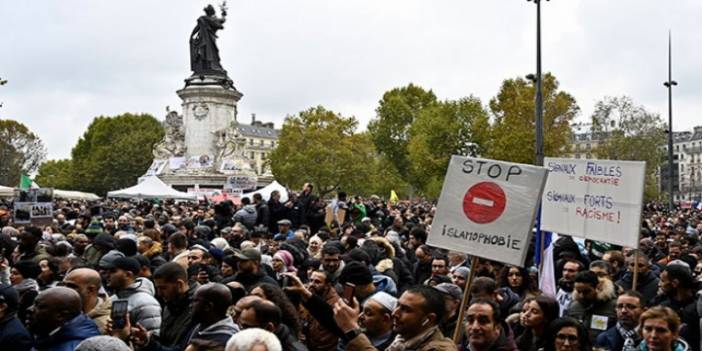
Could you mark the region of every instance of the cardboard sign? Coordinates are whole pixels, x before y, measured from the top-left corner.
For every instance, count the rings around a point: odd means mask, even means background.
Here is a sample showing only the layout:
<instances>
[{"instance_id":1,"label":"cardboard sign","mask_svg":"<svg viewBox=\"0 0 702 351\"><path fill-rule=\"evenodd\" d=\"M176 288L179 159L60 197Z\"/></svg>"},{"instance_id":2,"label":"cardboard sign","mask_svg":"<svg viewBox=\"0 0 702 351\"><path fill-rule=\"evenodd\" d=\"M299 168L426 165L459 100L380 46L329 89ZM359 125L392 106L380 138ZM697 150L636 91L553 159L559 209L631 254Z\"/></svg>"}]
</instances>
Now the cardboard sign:
<instances>
[{"instance_id":1,"label":"cardboard sign","mask_svg":"<svg viewBox=\"0 0 702 351\"><path fill-rule=\"evenodd\" d=\"M452 156L427 244L434 246L463 252L476 256L519 266L523 265L530 242L536 213L546 179L547 170L542 167L491 160L457 156Z\"/></svg>"},{"instance_id":2,"label":"cardboard sign","mask_svg":"<svg viewBox=\"0 0 702 351\"><path fill-rule=\"evenodd\" d=\"M544 163L550 172L542 200L542 210L541 229L619 245L638 248L645 172L645 162L551 158L546 158Z\"/></svg>"},{"instance_id":3,"label":"cardboard sign","mask_svg":"<svg viewBox=\"0 0 702 351\"><path fill-rule=\"evenodd\" d=\"M53 217L53 189L49 188L34 188L25 190L16 189L15 194L16 201L14 204L14 222L20 224L46 225L51 224Z\"/></svg>"}]
</instances>

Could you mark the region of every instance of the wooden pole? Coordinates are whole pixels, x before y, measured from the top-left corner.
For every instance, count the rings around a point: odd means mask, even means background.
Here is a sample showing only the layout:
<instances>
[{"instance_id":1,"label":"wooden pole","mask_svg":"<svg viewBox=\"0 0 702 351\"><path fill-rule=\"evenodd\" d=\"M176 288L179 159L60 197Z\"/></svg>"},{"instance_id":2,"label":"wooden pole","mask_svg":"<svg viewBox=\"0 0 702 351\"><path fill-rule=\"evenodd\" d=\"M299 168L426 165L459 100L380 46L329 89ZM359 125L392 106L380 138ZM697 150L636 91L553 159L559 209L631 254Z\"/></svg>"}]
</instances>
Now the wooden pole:
<instances>
[{"instance_id":1,"label":"wooden pole","mask_svg":"<svg viewBox=\"0 0 702 351\"><path fill-rule=\"evenodd\" d=\"M636 291L637 290L638 272L638 267L639 253L638 248L635 252L634 259L635 260L634 264L633 281L632 286L632 290Z\"/></svg>"},{"instance_id":2,"label":"wooden pole","mask_svg":"<svg viewBox=\"0 0 702 351\"><path fill-rule=\"evenodd\" d=\"M462 324L466 307L470 294L470 290L475 274L477 268L478 260L478 256L473 256L471 262L470 270L468 279L466 281L465 287L463 293L463 298L460 307L455 332L454 330L453 340L455 344L458 344L462 336L463 328L463 324Z\"/></svg>"}]
</instances>

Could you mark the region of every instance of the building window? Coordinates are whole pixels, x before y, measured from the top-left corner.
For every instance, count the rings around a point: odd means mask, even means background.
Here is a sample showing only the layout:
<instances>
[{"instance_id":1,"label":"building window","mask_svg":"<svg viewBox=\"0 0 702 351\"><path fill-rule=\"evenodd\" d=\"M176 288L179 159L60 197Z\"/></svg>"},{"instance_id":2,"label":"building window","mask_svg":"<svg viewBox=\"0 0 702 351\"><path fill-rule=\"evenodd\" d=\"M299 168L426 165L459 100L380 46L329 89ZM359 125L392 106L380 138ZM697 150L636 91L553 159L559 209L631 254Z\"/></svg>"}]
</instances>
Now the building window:
<instances>
[{"instance_id":1,"label":"building window","mask_svg":"<svg viewBox=\"0 0 702 351\"><path fill-rule=\"evenodd\" d=\"M259 144L262 148L264 145L264 140L261 139L259 142Z\"/></svg>"},{"instance_id":2,"label":"building window","mask_svg":"<svg viewBox=\"0 0 702 351\"><path fill-rule=\"evenodd\" d=\"M255 158L255 156L254 152L250 152L250 158L253 159Z\"/></svg>"},{"instance_id":3,"label":"building window","mask_svg":"<svg viewBox=\"0 0 702 351\"><path fill-rule=\"evenodd\" d=\"M249 143L252 147L254 144L254 139L252 138L250 139L249 140L250 143Z\"/></svg>"}]
</instances>

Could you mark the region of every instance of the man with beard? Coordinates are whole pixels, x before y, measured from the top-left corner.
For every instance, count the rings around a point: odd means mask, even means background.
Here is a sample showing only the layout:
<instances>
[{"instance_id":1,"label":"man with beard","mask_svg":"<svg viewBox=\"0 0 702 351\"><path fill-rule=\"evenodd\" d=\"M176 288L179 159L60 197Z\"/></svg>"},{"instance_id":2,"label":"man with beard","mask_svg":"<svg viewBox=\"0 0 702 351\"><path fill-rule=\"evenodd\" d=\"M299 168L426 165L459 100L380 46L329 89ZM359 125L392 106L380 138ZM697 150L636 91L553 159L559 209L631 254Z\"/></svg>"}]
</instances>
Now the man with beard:
<instances>
[{"instance_id":1,"label":"man with beard","mask_svg":"<svg viewBox=\"0 0 702 351\"><path fill-rule=\"evenodd\" d=\"M363 303L363 307L359 316L358 323L361 329L371 342L374 348L381 350L385 350L394 340L396 335L393 331L393 321L392 314L397 305L397 298L394 297L384 292L378 292L370 297ZM344 340L342 339L337 350L345 350L347 346Z\"/></svg>"},{"instance_id":2,"label":"man with beard","mask_svg":"<svg viewBox=\"0 0 702 351\"><path fill-rule=\"evenodd\" d=\"M431 277L432 273L432 266L433 254L432 250L429 246L425 245L420 245L415 251L415 255L417 260L414 267L414 282L421 283L427 281Z\"/></svg>"},{"instance_id":3,"label":"man with beard","mask_svg":"<svg viewBox=\"0 0 702 351\"><path fill-rule=\"evenodd\" d=\"M440 292L429 286L415 286L405 291L401 296L392 314L393 322L393 331L398 334L387 349L456 351L456 346L452 340L444 336L439 329L439 324L444 313L444 302ZM369 338L360 329L358 323L359 313L340 299L334 307L334 318L337 324L345 334L344 338L347 343L347 350L353 351L362 350L376 350Z\"/></svg>"},{"instance_id":4,"label":"man with beard","mask_svg":"<svg viewBox=\"0 0 702 351\"><path fill-rule=\"evenodd\" d=\"M636 250L632 250L626 258L627 268L628 269L621 279L616 282L623 290L635 290L641 294L645 301L650 301L656 297L658 291L659 279L651 270L650 258L641 251ZM634 265L638 265L638 279L636 289L633 286ZM637 251L638 251L638 259L636 255Z\"/></svg>"},{"instance_id":5,"label":"man with beard","mask_svg":"<svg viewBox=\"0 0 702 351\"><path fill-rule=\"evenodd\" d=\"M659 295L651 301L651 306L661 305L670 308L678 314L684 326L680 331L680 336L689 343L691 350L700 350L700 316L698 310L698 305L702 306L702 302L698 302L696 295L695 281L689 268L679 264L669 264L663 268L660 276L659 287Z\"/></svg>"},{"instance_id":6,"label":"man with beard","mask_svg":"<svg viewBox=\"0 0 702 351\"><path fill-rule=\"evenodd\" d=\"M338 247L331 245L325 245L322 249L322 256L321 263L323 268L328 274L333 282L337 280L344 266L344 263L341 259L341 253Z\"/></svg>"},{"instance_id":7,"label":"man with beard","mask_svg":"<svg viewBox=\"0 0 702 351\"><path fill-rule=\"evenodd\" d=\"M338 337L315 318L307 311L308 317L307 319L308 325L305 329L307 344L308 348L312 351L335 350L337 345ZM340 299L334 287L333 283L325 271L320 270L312 272L309 279L308 290L318 296L331 307Z\"/></svg>"},{"instance_id":8,"label":"man with beard","mask_svg":"<svg viewBox=\"0 0 702 351\"><path fill-rule=\"evenodd\" d=\"M645 310L643 298L641 294L635 291L626 291L617 298L616 310L617 324L598 336L594 345L603 349L612 350L633 351L638 350L638 345L642 339L636 329L640 316Z\"/></svg>"},{"instance_id":9,"label":"man with beard","mask_svg":"<svg viewBox=\"0 0 702 351\"><path fill-rule=\"evenodd\" d=\"M98 328L92 320L81 312L81 299L78 293L70 288L62 287L55 287L42 292L35 300L29 311L28 325L30 330L35 336L35 348L39 350L72 351L82 341L93 336L100 335Z\"/></svg>"},{"instance_id":10,"label":"man with beard","mask_svg":"<svg viewBox=\"0 0 702 351\"><path fill-rule=\"evenodd\" d=\"M563 267L562 276L558 282L558 289L556 294L556 298L559 303L560 309L560 316L563 316L565 311L573 300L572 295L574 285L574 281L576 274L584 269L583 263L575 260L571 260L566 262Z\"/></svg>"},{"instance_id":11,"label":"man with beard","mask_svg":"<svg viewBox=\"0 0 702 351\"><path fill-rule=\"evenodd\" d=\"M19 255L15 261L16 262L24 260L31 260L38 264L43 259L48 257L44 249L38 245L39 242L42 238L43 234L41 229L33 226L29 226L22 231L19 237L19 243L18 247Z\"/></svg>"},{"instance_id":12,"label":"man with beard","mask_svg":"<svg viewBox=\"0 0 702 351\"><path fill-rule=\"evenodd\" d=\"M613 284L609 280L605 279L599 280L595 272L589 271L581 271L575 275L573 299L565 314L567 317L571 317L581 322L589 331L590 345L594 343L598 335L609 328L613 327L616 323L616 315L615 308L617 299Z\"/></svg>"},{"instance_id":13,"label":"man with beard","mask_svg":"<svg viewBox=\"0 0 702 351\"><path fill-rule=\"evenodd\" d=\"M262 271L261 262L261 253L256 249L251 248L249 249L245 249L234 255L238 260L237 266L238 272L233 280L243 285L247 292L260 283L269 283L278 286L278 283L272 278Z\"/></svg>"}]
</instances>

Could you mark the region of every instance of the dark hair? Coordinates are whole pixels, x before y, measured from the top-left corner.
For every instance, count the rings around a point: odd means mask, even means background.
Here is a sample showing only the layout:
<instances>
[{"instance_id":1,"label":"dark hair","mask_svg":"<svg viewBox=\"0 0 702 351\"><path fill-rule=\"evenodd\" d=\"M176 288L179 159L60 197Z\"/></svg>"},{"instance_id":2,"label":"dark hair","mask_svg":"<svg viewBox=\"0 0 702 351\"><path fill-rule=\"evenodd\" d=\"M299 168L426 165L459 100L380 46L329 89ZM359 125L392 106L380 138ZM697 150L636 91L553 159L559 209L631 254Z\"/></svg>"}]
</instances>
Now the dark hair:
<instances>
[{"instance_id":1,"label":"dark hair","mask_svg":"<svg viewBox=\"0 0 702 351\"><path fill-rule=\"evenodd\" d=\"M501 269L498 278L497 282L500 287L508 288L512 291L523 297L525 293L530 292L538 292L538 288L536 282L525 268L515 266L511 266L507 265ZM508 276L509 278L509 272L512 268L516 268L519 272L522 277L522 282L521 286L514 288L510 286Z\"/></svg>"},{"instance_id":2,"label":"dark hair","mask_svg":"<svg viewBox=\"0 0 702 351\"><path fill-rule=\"evenodd\" d=\"M293 334L293 335L297 335L301 329L299 321L299 316L295 307L288 297L280 287L269 283L261 283L256 286L262 289L266 297L266 300L270 301L280 308L281 312L281 319L282 323L288 326Z\"/></svg>"},{"instance_id":3,"label":"dark hair","mask_svg":"<svg viewBox=\"0 0 702 351\"><path fill-rule=\"evenodd\" d=\"M427 234L425 230L423 228L419 227L415 227L410 231L409 236L414 236L416 240L417 240L423 244L426 243L427 238Z\"/></svg>"},{"instance_id":4,"label":"dark hair","mask_svg":"<svg viewBox=\"0 0 702 351\"><path fill-rule=\"evenodd\" d=\"M259 325L264 325L268 323L272 323L276 327L281 324L282 318L282 312L280 308L272 302L268 301L254 300L247 307L254 310L256 314L256 319Z\"/></svg>"},{"instance_id":5,"label":"dark hair","mask_svg":"<svg viewBox=\"0 0 702 351\"><path fill-rule=\"evenodd\" d=\"M170 283L174 283L178 280L188 281L188 275L186 270L179 264L175 262L168 262L159 266L156 270L153 275L154 280L158 279L162 279Z\"/></svg>"},{"instance_id":6,"label":"dark hair","mask_svg":"<svg viewBox=\"0 0 702 351\"><path fill-rule=\"evenodd\" d=\"M663 272L667 272L668 280L672 281L676 279L680 282L680 287L684 289L692 289L694 286L694 280L691 271L686 267L682 265L677 264L669 265L663 267Z\"/></svg>"},{"instance_id":7,"label":"dark hair","mask_svg":"<svg viewBox=\"0 0 702 351\"><path fill-rule=\"evenodd\" d=\"M450 264L449 260L447 256L441 253L437 252L436 251L433 255L432 260L440 260L444 261L445 264L447 269L450 268Z\"/></svg>"},{"instance_id":8,"label":"dark hair","mask_svg":"<svg viewBox=\"0 0 702 351\"><path fill-rule=\"evenodd\" d=\"M576 274L574 281L576 283L582 283L590 285L594 288L598 287L599 281L597 276L594 272L587 270L585 271L581 271Z\"/></svg>"},{"instance_id":9,"label":"dark hair","mask_svg":"<svg viewBox=\"0 0 702 351\"><path fill-rule=\"evenodd\" d=\"M168 243L172 244L176 249L183 249L187 248L188 242L187 238L184 234L180 233L173 233L168 239Z\"/></svg>"},{"instance_id":10,"label":"dark hair","mask_svg":"<svg viewBox=\"0 0 702 351\"><path fill-rule=\"evenodd\" d=\"M256 200L261 200L263 199L261 194L259 193L254 193L253 195L253 199Z\"/></svg>"},{"instance_id":11,"label":"dark hair","mask_svg":"<svg viewBox=\"0 0 702 351\"><path fill-rule=\"evenodd\" d=\"M633 290L628 290L619 295L620 296L627 296L634 297L638 299L641 306L643 308L647 307L647 302L643 296L642 294L637 291Z\"/></svg>"},{"instance_id":12,"label":"dark hair","mask_svg":"<svg viewBox=\"0 0 702 351\"><path fill-rule=\"evenodd\" d=\"M416 285L406 290L405 293L409 293L418 294L425 298L425 304L422 308L426 315L433 313L436 315L436 323L438 324L443 318L445 311L445 304L442 293L430 286L422 285Z\"/></svg>"},{"instance_id":13,"label":"dark hair","mask_svg":"<svg viewBox=\"0 0 702 351\"><path fill-rule=\"evenodd\" d=\"M501 309L499 305L494 300L486 298L477 298L479 299L472 300L470 304L470 306L477 304L489 305L491 308L493 312L492 316L492 320L494 324L498 324L501 323Z\"/></svg>"},{"instance_id":14,"label":"dark hair","mask_svg":"<svg viewBox=\"0 0 702 351\"><path fill-rule=\"evenodd\" d=\"M474 279L470 291L470 295L483 293L484 294L491 294L495 293L498 289L497 285L494 279L487 277L479 277Z\"/></svg>"},{"instance_id":15,"label":"dark hair","mask_svg":"<svg viewBox=\"0 0 702 351\"><path fill-rule=\"evenodd\" d=\"M322 248L321 253L323 255L333 255L340 254L341 252L337 246L333 245L326 245Z\"/></svg>"},{"instance_id":16,"label":"dark hair","mask_svg":"<svg viewBox=\"0 0 702 351\"><path fill-rule=\"evenodd\" d=\"M606 261L602 260L597 260L590 263L589 268L597 267L598 268L602 268L606 270L608 274L612 274L612 268L610 263Z\"/></svg>"},{"instance_id":17,"label":"dark hair","mask_svg":"<svg viewBox=\"0 0 702 351\"><path fill-rule=\"evenodd\" d=\"M244 205L248 205L252 202L251 201L248 197L243 197L241 200L241 204Z\"/></svg>"},{"instance_id":18,"label":"dark hair","mask_svg":"<svg viewBox=\"0 0 702 351\"><path fill-rule=\"evenodd\" d=\"M555 320L550 324L545 335L546 340L544 346L544 351L555 351L555 342L557 334L560 330L566 327L572 327L577 330L578 336L579 351L590 351L591 349L589 334L586 328L577 320L569 317L563 317Z\"/></svg>"},{"instance_id":19,"label":"dark hair","mask_svg":"<svg viewBox=\"0 0 702 351\"><path fill-rule=\"evenodd\" d=\"M530 302L535 301L539 306L543 314L543 323L545 327L548 327L550 323L559 317L560 306L557 300L547 295L539 295L539 296L528 298L523 302L523 306ZM534 336L532 328L526 328L522 334L515 338L515 342L517 343L518 349L523 350L530 349L532 345Z\"/></svg>"}]
</instances>

